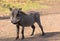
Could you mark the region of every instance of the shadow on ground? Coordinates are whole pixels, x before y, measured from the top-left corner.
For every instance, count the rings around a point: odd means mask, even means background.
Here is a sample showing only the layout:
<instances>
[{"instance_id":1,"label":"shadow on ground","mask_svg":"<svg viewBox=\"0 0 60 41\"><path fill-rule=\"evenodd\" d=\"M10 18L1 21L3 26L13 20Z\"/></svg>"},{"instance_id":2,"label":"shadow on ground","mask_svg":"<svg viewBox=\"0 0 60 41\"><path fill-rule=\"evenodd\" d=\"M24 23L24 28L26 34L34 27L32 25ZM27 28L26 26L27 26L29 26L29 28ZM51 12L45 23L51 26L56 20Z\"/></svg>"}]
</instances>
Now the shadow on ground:
<instances>
[{"instance_id":1,"label":"shadow on ground","mask_svg":"<svg viewBox=\"0 0 60 41\"><path fill-rule=\"evenodd\" d=\"M8 16L3 16L1 17L0 15L0 20L9 19L11 18Z\"/></svg>"},{"instance_id":2,"label":"shadow on ground","mask_svg":"<svg viewBox=\"0 0 60 41\"><path fill-rule=\"evenodd\" d=\"M51 32L49 33L45 33L45 35L44 36L38 35L40 34L35 35L32 37L26 38L23 40L21 39L15 40L15 37L7 38L3 38L5 39L1 38L0 37L0 41L52 41L53 39L53 41L57 40L55 41L59 40L60 41L60 32Z\"/></svg>"}]
</instances>

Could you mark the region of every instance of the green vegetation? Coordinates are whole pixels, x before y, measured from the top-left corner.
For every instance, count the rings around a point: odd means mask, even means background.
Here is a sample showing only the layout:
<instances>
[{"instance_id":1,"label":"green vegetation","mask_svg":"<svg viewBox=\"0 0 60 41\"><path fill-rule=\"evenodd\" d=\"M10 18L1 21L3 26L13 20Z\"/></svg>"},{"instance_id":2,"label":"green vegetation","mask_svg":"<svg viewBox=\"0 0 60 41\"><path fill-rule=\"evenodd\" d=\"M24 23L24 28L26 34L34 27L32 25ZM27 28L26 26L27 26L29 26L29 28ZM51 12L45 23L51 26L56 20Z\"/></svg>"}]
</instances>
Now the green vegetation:
<instances>
[{"instance_id":1,"label":"green vegetation","mask_svg":"<svg viewBox=\"0 0 60 41\"><path fill-rule=\"evenodd\" d=\"M0 11L1 11L7 14L9 13L9 9L8 8L12 7L21 8L19 7L23 8L24 11L26 11L30 9L37 9L44 8L48 8L50 7L46 5L42 5L38 3L34 2L28 1L24 3L18 3L8 2L0 0Z\"/></svg>"}]
</instances>

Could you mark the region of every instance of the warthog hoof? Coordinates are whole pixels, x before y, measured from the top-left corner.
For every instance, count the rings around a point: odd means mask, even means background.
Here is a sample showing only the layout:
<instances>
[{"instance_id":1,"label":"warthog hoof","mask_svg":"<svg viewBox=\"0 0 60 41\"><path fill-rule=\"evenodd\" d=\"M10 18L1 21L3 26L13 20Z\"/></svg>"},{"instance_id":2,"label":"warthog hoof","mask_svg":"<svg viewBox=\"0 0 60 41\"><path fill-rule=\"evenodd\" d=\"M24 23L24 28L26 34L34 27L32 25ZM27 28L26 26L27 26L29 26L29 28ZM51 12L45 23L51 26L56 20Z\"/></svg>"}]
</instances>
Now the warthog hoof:
<instances>
[{"instance_id":1,"label":"warthog hoof","mask_svg":"<svg viewBox=\"0 0 60 41\"><path fill-rule=\"evenodd\" d=\"M25 37L22 37L22 41L24 38Z\"/></svg>"},{"instance_id":2,"label":"warthog hoof","mask_svg":"<svg viewBox=\"0 0 60 41\"><path fill-rule=\"evenodd\" d=\"M31 34L32 37L34 34Z\"/></svg>"},{"instance_id":3,"label":"warthog hoof","mask_svg":"<svg viewBox=\"0 0 60 41\"><path fill-rule=\"evenodd\" d=\"M46 35L44 34L46 33L42 33L42 36Z\"/></svg>"},{"instance_id":4,"label":"warthog hoof","mask_svg":"<svg viewBox=\"0 0 60 41\"><path fill-rule=\"evenodd\" d=\"M16 37L16 40L20 38L18 37Z\"/></svg>"}]
</instances>

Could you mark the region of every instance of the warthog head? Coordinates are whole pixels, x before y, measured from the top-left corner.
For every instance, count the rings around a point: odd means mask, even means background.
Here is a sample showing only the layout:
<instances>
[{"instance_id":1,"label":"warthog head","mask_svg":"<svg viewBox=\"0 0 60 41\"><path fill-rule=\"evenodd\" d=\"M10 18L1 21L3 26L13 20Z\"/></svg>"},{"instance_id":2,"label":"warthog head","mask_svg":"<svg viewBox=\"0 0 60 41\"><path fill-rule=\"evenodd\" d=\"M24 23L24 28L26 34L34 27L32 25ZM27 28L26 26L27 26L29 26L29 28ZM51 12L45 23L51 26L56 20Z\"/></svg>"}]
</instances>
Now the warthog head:
<instances>
[{"instance_id":1,"label":"warthog head","mask_svg":"<svg viewBox=\"0 0 60 41\"><path fill-rule=\"evenodd\" d=\"M11 12L11 16L10 17L11 21L13 24L17 24L20 20L20 18L21 14L19 12L23 9L21 8L17 9L19 8L9 8Z\"/></svg>"}]
</instances>

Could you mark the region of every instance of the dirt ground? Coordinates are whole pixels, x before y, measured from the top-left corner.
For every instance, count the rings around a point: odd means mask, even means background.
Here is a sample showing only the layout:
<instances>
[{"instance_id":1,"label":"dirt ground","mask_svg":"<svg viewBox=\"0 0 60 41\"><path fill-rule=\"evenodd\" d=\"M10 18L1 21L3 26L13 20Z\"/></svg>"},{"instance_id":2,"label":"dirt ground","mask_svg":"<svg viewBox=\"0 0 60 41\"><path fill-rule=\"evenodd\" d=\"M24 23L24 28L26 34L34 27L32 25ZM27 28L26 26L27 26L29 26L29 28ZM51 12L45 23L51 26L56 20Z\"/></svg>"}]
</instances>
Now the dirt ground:
<instances>
[{"instance_id":1,"label":"dirt ground","mask_svg":"<svg viewBox=\"0 0 60 41\"><path fill-rule=\"evenodd\" d=\"M41 36L41 30L40 30L38 25L35 23L36 28L35 31L34 35L32 36L30 36L30 35L32 31L31 27L25 27L25 39L23 40L21 40L21 27L20 30L20 38L17 40L15 40L16 34L16 29L15 25L12 24L9 19L1 19L0 22L0 41L60 41L60 14L58 13L55 14L54 12L51 14L45 14L41 15L40 19L41 17L41 22L44 29L45 35L46 36ZM47 9L47 11L48 11L48 10Z\"/></svg>"},{"instance_id":2,"label":"dirt ground","mask_svg":"<svg viewBox=\"0 0 60 41\"><path fill-rule=\"evenodd\" d=\"M23 28L20 28L20 35L19 33L20 37L19 35L20 38L17 40L15 40L16 34L16 29L15 25L12 24L9 19L0 19L0 41L60 41L60 6L58 5L53 6L52 8L46 9L42 9L43 12L41 13L43 13L40 18L41 18L41 21L45 34L44 36L41 36L41 31L39 27L35 22L35 26L36 26L35 32L33 36L30 36L30 35L32 31L31 27L25 27L25 39L23 40L21 40L21 29Z\"/></svg>"}]
</instances>

